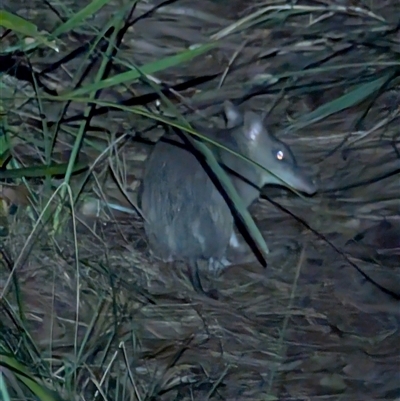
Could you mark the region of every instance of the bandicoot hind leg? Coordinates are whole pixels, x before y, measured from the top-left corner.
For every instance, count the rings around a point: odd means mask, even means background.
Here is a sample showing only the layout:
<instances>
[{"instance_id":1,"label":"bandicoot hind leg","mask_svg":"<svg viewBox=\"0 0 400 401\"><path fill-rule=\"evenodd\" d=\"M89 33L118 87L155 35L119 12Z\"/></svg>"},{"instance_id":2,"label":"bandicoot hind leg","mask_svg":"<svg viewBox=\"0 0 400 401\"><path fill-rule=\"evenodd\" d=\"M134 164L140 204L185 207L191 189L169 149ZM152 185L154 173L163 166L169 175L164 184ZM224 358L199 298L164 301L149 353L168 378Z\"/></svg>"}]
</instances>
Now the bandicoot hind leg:
<instances>
[{"instance_id":1,"label":"bandicoot hind leg","mask_svg":"<svg viewBox=\"0 0 400 401\"><path fill-rule=\"evenodd\" d=\"M188 272L189 278L195 291L200 294L205 295L210 298L214 299L218 299L218 292L215 288L209 291L205 291L201 283L201 279L200 278L198 262L194 262L188 263Z\"/></svg>"}]
</instances>

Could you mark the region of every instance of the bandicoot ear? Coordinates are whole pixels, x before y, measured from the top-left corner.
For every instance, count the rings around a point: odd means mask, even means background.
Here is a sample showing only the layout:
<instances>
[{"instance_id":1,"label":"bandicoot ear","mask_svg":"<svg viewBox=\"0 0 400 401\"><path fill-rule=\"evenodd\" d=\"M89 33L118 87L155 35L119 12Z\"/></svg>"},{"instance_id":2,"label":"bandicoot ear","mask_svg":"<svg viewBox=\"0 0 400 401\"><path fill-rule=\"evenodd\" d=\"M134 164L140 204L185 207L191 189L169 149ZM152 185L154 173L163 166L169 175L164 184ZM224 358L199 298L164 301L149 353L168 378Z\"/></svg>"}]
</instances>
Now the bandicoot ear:
<instances>
[{"instance_id":1,"label":"bandicoot ear","mask_svg":"<svg viewBox=\"0 0 400 401\"><path fill-rule=\"evenodd\" d=\"M224 101L224 111L227 122L227 128L231 128L235 126L237 126L243 123L243 117L239 110L234 106L232 102L228 101Z\"/></svg>"},{"instance_id":2,"label":"bandicoot ear","mask_svg":"<svg viewBox=\"0 0 400 401\"><path fill-rule=\"evenodd\" d=\"M254 112L249 111L244 114L244 134L249 141L253 142L257 142L259 139L266 131L264 126L262 117Z\"/></svg>"}]
</instances>

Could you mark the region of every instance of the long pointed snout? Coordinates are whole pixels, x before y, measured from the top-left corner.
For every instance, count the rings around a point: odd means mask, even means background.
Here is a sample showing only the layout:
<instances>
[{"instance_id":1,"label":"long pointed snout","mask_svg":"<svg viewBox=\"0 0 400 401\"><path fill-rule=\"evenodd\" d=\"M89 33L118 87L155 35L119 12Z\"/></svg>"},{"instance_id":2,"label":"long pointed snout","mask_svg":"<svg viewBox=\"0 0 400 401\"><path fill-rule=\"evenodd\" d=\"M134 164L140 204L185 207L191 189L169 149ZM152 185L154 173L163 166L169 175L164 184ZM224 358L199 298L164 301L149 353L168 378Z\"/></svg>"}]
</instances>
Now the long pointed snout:
<instances>
[{"instance_id":1,"label":"long pointed snout","mask_svg":"<svg viewBox=\"0 0 400 401\"><path fill-rule=\"evenodd\" d=\"M296 165L280 165L278 169L271 169L272 174L264 174L262 182L262 186L270 184L276 184L285 186L290 187L298 191L311 195L315 194L317 192L318 188L316 181L306 174L303 169L300 168Z\"/></svg>"},{"instance_id":2,"label":"long pointed snout","mask_svg":"<svg viewBox=\"0 0 400 401\"><path fill-rule=\"evenodd\" d=\"M296 167L287 172L280 177L291 187L298 191L300 191L309 195L312 195L316 193L318 189L318 187L315 179L313 179L304 173L303 169Z\"/></svg>"}]
</instances>

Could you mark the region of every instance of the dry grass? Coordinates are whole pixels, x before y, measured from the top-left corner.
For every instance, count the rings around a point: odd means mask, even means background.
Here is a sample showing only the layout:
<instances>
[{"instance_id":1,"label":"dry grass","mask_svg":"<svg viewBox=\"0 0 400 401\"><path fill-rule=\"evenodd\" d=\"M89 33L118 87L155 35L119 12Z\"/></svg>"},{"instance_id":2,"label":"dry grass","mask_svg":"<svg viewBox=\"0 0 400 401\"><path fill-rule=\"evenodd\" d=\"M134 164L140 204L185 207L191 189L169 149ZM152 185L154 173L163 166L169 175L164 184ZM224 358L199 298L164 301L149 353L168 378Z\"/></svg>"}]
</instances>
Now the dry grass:
<instances>
[{"instance_id":1,"label":"dry grass","mask_svg":"<svg viewBox=\"0 0 400 401\"><path fill-rule=\"evenodd\" d=\"M249 24L222 39L218 49L153 75L171 86L207 75L211 77L195 88L189 87L171 99L189 119L218 114L223 99L245 101L243 107L269 111L270 128L289 144L320 181L320 191L312 199L300 198L284 189L266 188L262 199L250 209L271 250L266 270L255 264L231 267L216 280L204 274L205 283L212 281L223 296L218 301L206 299L194 293L182 267L160 264L149 257L140 216L108 210L104 202L117 203L132 208L125 195L134 200L148 147L136 136L155 138L163 132L149 119L116 107L93 117L85 132L80 154L90 165L91 173L85 182L83 173L70 178L74 213L66 206L62 214L66 219L62 232L54 235L52 217L59 200L54 199L49 213L38 219L62 179L18 181L31 192L30 207L22 205L26 193L9 182L2 193L7 204L7 235L2 238L0 274L1 323L0 346L0 368L12 400L29 399L7 356L25 366L27 374L66 400L374 400L400 398L399 371L400 367L399 302L363 278L353 263L388 290L400 294L399 145L399 121L400 111L399 70L400 37L396 0L381 2L299 2L297 15L283 3L264 2L283 10L254 25ZM202 43L242 17L261 9L260 1L226 3L177 1L169 5L171 13L161 10L136 24L125 35L111 75L121 72L123 63L145 64L179 52L191 44ZM12 157L23 167L47 159L42 111L52 133L62 103L48 100L45 92L11 73L3 75L3 105L12 139ZM53 64L82 43L96 37L120 2L111 2L78 30L64 35L60 55L48 49L32 53L29 59L36 73L52 66L51 71L37 76L43 84L61 94L77 82L81 65L88 65L85 51L56 69ZM51 159L68 162L82 117L60 122ZM6 3L6 7L35 22L42 29L52 30L58 20L45 2L35 1L27 11L22 3ZM152 90L146 83L115 85L102 91L100 98L115 103L131 97L141 105ZM89 103L74 100L64 118L79 115ZM97 60L82 85L91 84L101 64ZM197 8L197 17L183 17L172 12ZM20 67L30 67L24 56L14 56ZM84 6L64 3L55 7L77 10ZM139 2L137 15L151 7ZM351 93L360 84L359 102ZM289 210L298 220L273 203ZM146 105L154 111L154 100ZM97 199L103 202L97 210Z\"/></svg>"}]
</instances>

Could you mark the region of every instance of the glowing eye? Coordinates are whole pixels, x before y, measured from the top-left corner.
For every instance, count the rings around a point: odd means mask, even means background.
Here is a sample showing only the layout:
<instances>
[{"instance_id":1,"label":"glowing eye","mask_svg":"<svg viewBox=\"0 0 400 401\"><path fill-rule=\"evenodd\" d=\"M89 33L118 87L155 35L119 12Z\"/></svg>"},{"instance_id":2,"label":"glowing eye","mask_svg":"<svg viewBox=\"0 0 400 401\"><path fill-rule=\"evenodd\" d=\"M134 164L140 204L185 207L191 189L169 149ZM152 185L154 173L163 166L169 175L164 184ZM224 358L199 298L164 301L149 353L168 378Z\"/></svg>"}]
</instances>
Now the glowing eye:
<instances>
[{"instance_id":1,"label":"glowing eye","mask_svg":"<svg viewBox=\"0 0 400 401\"><path fill-rule=\"evenodd\" d=\"M278 151L276 155L276 158L281 161L282 160L284 159L284 153L282 151Z\"/></svg>"}]
</instances>

